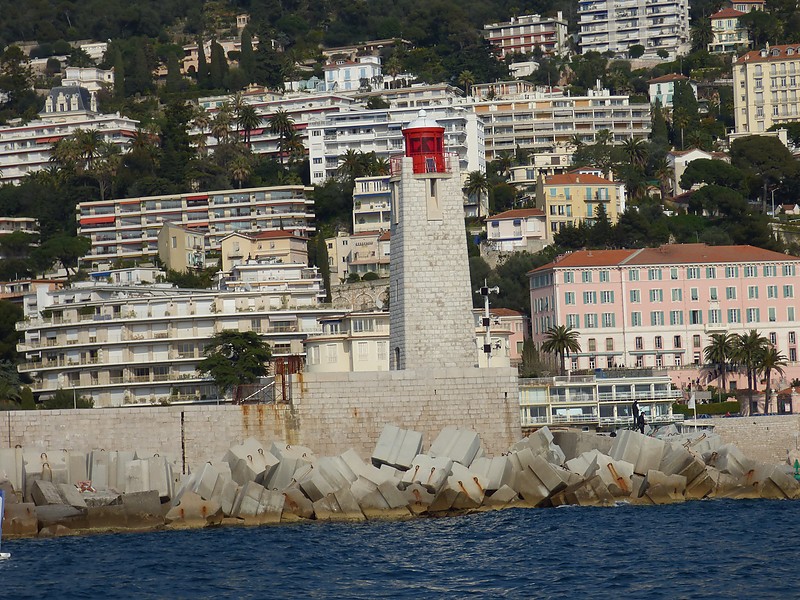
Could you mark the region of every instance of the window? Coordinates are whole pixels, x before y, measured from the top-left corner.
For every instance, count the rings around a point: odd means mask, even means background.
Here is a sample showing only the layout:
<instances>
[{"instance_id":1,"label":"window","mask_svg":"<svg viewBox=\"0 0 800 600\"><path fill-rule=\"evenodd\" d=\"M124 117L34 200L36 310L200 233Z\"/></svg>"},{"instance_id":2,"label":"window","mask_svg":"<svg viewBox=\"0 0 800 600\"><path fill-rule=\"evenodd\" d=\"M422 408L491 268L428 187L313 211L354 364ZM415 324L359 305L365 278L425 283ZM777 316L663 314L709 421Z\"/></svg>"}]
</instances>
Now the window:
<instances>
[{"instance_id":1,"label":"window","mask_svg":"<svg viewBox=\"0 0 800 600\"><path fill-rule=\"evenodd\" d=\"M663 367L663 359L662 355L658 354L655 359L655 364L656 368L660 368Z\"/></svg>"},{"instance_id":2,"label":"window","mask_svg":"<svg viewBox=\"0 0 800 600\"><path fill-rule=\"evenodd\" d=\"M570 271L565 271L563 275L564 284L565 283L574 283L574 273Z\"/></svg>"},{"instance_id":3,"label":"window","mask_svg":"<svg viewBox=\"0 0 800 600\"><path fill-rule=\"evenodd\" d=\"M588 338L587 342L588 344L588 352L592 352L596 351L596 342L595 338Z\"/></svg>"},{"instance_id":4,"label":"window","mask_svg":"<svg viewBox=\"0 0 800 600\"><path fill-rule=\"evenodd\" d=\"M682 301L682 289L678 288L673 288L671 291L671 297L673 302L678 302Z\"/></svg>"},{"instance_id":5,"label":"window","mask_svg":"<svg viewBox=\"0 0 800 600\"><path fill-rule=\"evenodd\" d=\"M606 343L605 345L606 351L613 351L614 349L614 342L613 338L608 337L610 338L606 338Z\"/></svg>"},{"instance_id":6,"label":"window","mask_svg":"<svg viewBox=\"0 0 800 600\"><path fill-rule=\"evenodd\" d=\"M744 267L744 276L747 277L756 277L757 275L757 267L753 265L748 265Z\"/></svg>"},{"instance_id":7,"label":"window","mask_svg":"<svg viewBox=\"0 0 800 600\"><path fill-rule=\"evenodd\" d=\"M690 299L693 301L698 301L699 299L699 293L698 288L690 288Z\"/></svg>"},{"instance_id":8,"label":"window","mask_svg":"<svg viewBox=\"0 0 800 600\"><path fill-rule=\"evenodd\" d=\"M572 357L571 360L571 369L573 370L577 370L578 368L578 361L577 357Z\"/></svg>"},{"instance_id":9,"label":"window","mask_svg":"<svg viewBox=\"0 0 800 600\"><path fill-rule=\"evenodd\" d=\"M608 328L615 327L615 313L602 313L602 326Z\"/></svg>"},{"instance_id":10,"label":"window","mask_svg":"<svg viewBox=\"0 0 800 600\"><path fill-rule=\"evenodd\" d=\"M741 314L740 309L728 309L728 323L741 323Z\"/></svg>"},{"instance_id":11,"label":"window","mask_svg":"<svg viewBox=\"0 0 800 600\"><path fill-rule=\"evenodd\" d=\"M746 323L758 322L760 319L760 308L748 308L746 311Z\"/></svg>"},{"instance_id":12,"label":"window","mask_svg":"<svg viewBox=\"0 0 800 600\"><path fill-rule=\"evenodd\" d=\"M576 329L580 327L579 318L579 314L567 314L566 323L568 327L576 328Z\"/></svg>"},{"instance_id":13,"label":"window","mask_svg":"<svg viewBox=\"0 0 800 600\"><path fill-rule=\"evenodd\" d=\"M651 268L647 270L648 274L648 280L652 281L657 280L661 281L662 277L662 274L661 269L653 268Z\"/></svg>"},{"instance_id":14,"label":"window","mask_svg":"<svg viewBox=\"0 0 800 600\"><path fill-rule=\"evenodd\" d=\"M606 304L613 304L614 302L614 292L612 291L602 291L601 294L601 303Z\"/></svg>"},{"instance_id":15,"label":"window","mask_svg":"<svg viewBox=\"0 0 800 600\"><path fill-rule=\"evenodd\" d=\"M590 271L582 271L581 276L582 282L585 283L591 283L592 281L592 272Z\"/></svg>"},{"instance_id":16,"label":"window","mask_svg":"<svg viewBox=\"0 0 800 600\"><path fill-rule=\"evenodd\" d=\"M700 268L698 267L688 267L687 270L687 279L700 279Z\"/></svg>"},{"instance_id":17,"label":"window","mask_svg":"<svg viewBox=\"0 0 800 600\"><path fill-rule=\"evenodd\" d=\"M596 359L594 356L590 356L589 359L589 369L593 369L596 368Z\"/></svg>"},{"instance_id":18,"label":"window","mask_svg":"<svg viewBox=\"0 0 800 600\"><path fill-rule=\"evenodd\" d=\"M680 335L678 335L673 337L673 348L678 349L682 348L682 339Z\"/></svg>"},{"instance_id":19,"label":"window","mask_svg":"<svg viewBox=\"0 0 800 600\"><path fill-rule=\"evenodd\" d=\"M791 285L784 285L783 288L783 294L784 298L793 298L793 285L789 284Z\"/></svg>"},{"instance_id":20,"label":"window","mask_svg":"<svg viewBox=\"0 0 800 600\"><path fill-rule=\"evenodd\" d=\"M593 291L583 292L583 304L597 304L597 293Z\"/></svg>"},{"instance_id":21,"label":"window","mask_svg":"<svg viewBox=\"0 0 800 600\"><path fill-rule=\"evenodd\" d=\"M771 322L776 322L776 308L774 307L769 307L768 310L768 321Z\"/></svg>"},{"instance_id":22,"label":"window","mask_svg":"<svg viewBox=\"0 0 800 600\"><path fill-rule=\"evenodd\" d=\"M338 358L337 353L337 344L325 344L325 351L327 363L336 363Z\"/></svg>"},{"instance_id":23,"label":"window","mask_svg":"<svg viewBox=\"0 0 800 600\"><path fill-rule=\"evenodd\" d=\"M663 344L662 337L660 336L655 336L654 341L655 350L656 349L661 349L663 348Z\"/></svg>"},{"instance_id":24,"label":"window","mask_svg":"<svg viewBox=\"0 0 800 600\"><path fill-rule=\"evenodd\" d=\"M635 364L636 368L642 368L643 366L643 358L642 356L638 356L637 355Z\"/></svg>"},{"instance_id":25,"label":"window","mask_svg":"<svg viewBox=\"0 0 800 600\"><path fill-rule=\"evenodd\" d=\"M763 276L766 277L776 277L777 275L777 267L774 265L765 265L763 268Z\"/></svg>"},{"instance_id":26,"label":"window","mask_svg":"<svg viewBox=\"0 0 800 600\"><path fill-rule=\"evenodd\" d=\"M778 286L774 285L768 285L767 288L767 297L771 299L777 298L778 296Z\"/></svg>"},{"instance_id":27,"label":"window","mask_svg":"<svg viewBox=\"0 0 800 600\"><path fill-rule=\"evenodd\" d=\"M689 324L694 325L702 324L702 310L690 310L689 313Z\"/></svg>"},{"instance_id":28,"label":"window","mask_svg":"<svg viewBox=\"0 0 800 600\"><path fill-rule=\"evenodd\" d=\"M701 353L697 352L693 354L693 364L698 365L700 364L700 354Z\"/></svg>"},{"instance_id":29,"label":"window","mask_svg":"<svg viewBox=\"0 0 800 600\"><path fill-rule=\"evenodd\" d=\"M701 336L699 335L693 335L693 348L700 348L701 346Z\"/></svg>"},{"instance_id":30,"label":"window","mask_svg":"<svg viewBox=\"0 0 800 600\"><path fill-rule=\"evenodd\" d=\"M565 292L565 304L568 305L574 305L575 303L575 292Z\"/></svg>"},{"instance_id":31,"label":"window","mask_svg":"<svg viewBox=\"0 0 800 600\"><path fill-rule=\"evenodd\" d=\"M663 290L659 289L650 289L650 302L663 302Z\"/></svg>"},{"instance_id":32,"label":"window","mask_svg":"<svg viewBox=\"0 0 800 600\"><path fill-rule=\"evenodd\" d=\"M736 298L736 288L732 286L728 286L730 287L726 287L726 299L729 300L735 300Z\"/></svg>"},{"instance_id":33,"label":"window","mask_svg":"<svg viewBox=\"0 0 800 600\"><path fill-rule=\"evenodd\" d=\"M670 325L683 325L683 311L670 311Z\"/></svg>"},{"instance_id":34,"label":"window","mask_svg":"<svg viewBox=\"0 0 800 600\"><path fill-rule=\"evenodd\" d=\"M788 307L787 308L787 321L793 322L795 319L795 308L792 306Z\"/></svg>"},{"instance_id":35,"label":"window","mask_svg":"<svg viewBox=\"0 0 800 600\"><path fill-rule=\"evenodd\" d=\"M588 328L598 328L598 318L597 314L592 314L588 313L584 315L585 319L585 326L588 330Z\"/></svg>"},{"instance_id":36,"label":"window","mask_svg":"<svg viewBox=\"0 0 800 600\"><path fill-rule=\"evenodd\" d=\"M630 290L630 299L631 303L638 303L641 301L640 294L640 290Z\"/></svg>"},{"instance_id":37,"label":"window","mask_svg":"<svg viewBox=\"0 0 800 600\"><path fill-rule=\"evenodd\" d=\"M711 324L718 324L722 323L722 311L719 309L709 309L708 314L708 322Z\"/></svg>"},{"instance_id":38,"label":"window","mask_svg":"<svg viewBox=\"0 0 800 600\"><path fill-rule=\"evenodd\" d=\"M797 349L795 348L790 348L789 351L789 359L792 363L797 361Z\"/></svg>"},{"instance_id":39,"label":"window","mask_svg":"<svg viewBox=\"0 0 800 600\"><path fill-rule=\"evenodd\" d=\"M642 319L641 312L632 312L631 315L631 325L634 326L641 326L642 324Z\"/></svg>"},{"instance_id":40,"label":"window","mask_svg":"<svg viewBox=\"0 0 800 600\"><path fill-rule=\"evenodd\" d=\"M715 279L716 277L716 268L714 267L706 267L706 278L709 279Z\"/></svg>"},{"instance_id":41,"label":"window","mask_svg":"<svg viewBox=\"0 0 800 600\"><path fill-rule=\"evenodd\" d=\"M650 315L651 319L651 326L664 326L664 311L651 311Z\"/></svg>"},{"instance_id":42,"label":"window","mask_svg":"<svg viewBox=\"0 0 800 600\"><path fill-rule=\"evenodd\" d=\"M725 277L728 278L737 278L738 276L738 266L726 266L725 269Z\"/></svg>"},{"instance_id":43,"label":"window","mask_svg":"<svg viewBox=\"0 0 800 600\"><path fill-rule=\"evenodd\" d=\"M676 268L671 268L670 271L670 276L672 280L678 280L678 269Z\"/></svg>"},{"instance_id":44,"label":"window","mask_svg":"<svg viewBox=\"0 0 800 600\"><path fill-rule=\"evenodd\" d=\"M788 333L788 343L791 344L795 344L795 332L791 331L789 332Z\"/></svg>"},{"instance_id":45,"label":"window","mask_svg":"<svg viewBox=\"0 0 800 600\"><path fill-rule=\"evenodd\" d=\"M782 272L783 276L787 276L794 277L796 273L795 265L791 264L789 265L783 265L782 270Z\"/></svg>"},{"instance_id":46,"label":"window","mask_svg":"<svg viewBox=\"0 0 800 600\"><path fill-rule=\"evenodd\" d=\"M628 272L629 277L629 281L639 281L639 270L637 269L630 269Z\"/></svg>"},{"instance_id":47,"label":"window","mask_svg":"<svg viewBox=\"0 0 800 600\"><path fill-rule=\"evenodd\" d=\"M608 282L609 280L609 271L607 270L601 270L599 274L600 282Z\"/></svg>"},{"instance_id":48,"label":"window","mask_svg":"<svg viewBox=\"0 0 800 600\"><path fill-rule=\"evenodd\" d=\"M357 342L358 352L358 361L367 361L369 357L369 342Z\"/></svg>"},{"instance_id":49,"label":"window","mask_svg":"<svg viewBox=\"0 0 800 600\"><path fill-rule=\"evenodd\" d=\"M681 355L677 354L675 355L674 356L674 365L679 367L682 363L682 360Z\"/></svg>"},{"instance_id":50,"label":"window","mask_svg":"<svg viewBox=\"0 0 800 600\"><path fill-rule=\"evenodd\" d=\"M642 350L643 348L643 338L641 337L636 337L635 340L635 349L638 350Z\"/></svg>"},{"instance_id":51,"label":"window","mask_svg":"<svg viewBox=\"0 0 800 600\"><path fill-rule=\"evenodd\" d=\"M777 337L776 332L770 332L768 335L769 340L772 345L778 344L777 343Z\"/></svg>"},{"instance_id":52,"label":"window","mask_svg":"<svg viewBox=\"0 0 800 600\"><path fill-rule=\"evenodd\" d=\"M748 286L748 298L751 299L758 299L758 287L756 286Z\"/></svg>"},{"instance_id":53,"label":"window","mask_svg":"<svg viewBox=\"0 0 800 600\"><path fill-rule=\"evenodd\" d=\"M717 301L718 299L717 287L711 287L709 290L709 299L713 301Z\"/></svg>"}]
</instances>

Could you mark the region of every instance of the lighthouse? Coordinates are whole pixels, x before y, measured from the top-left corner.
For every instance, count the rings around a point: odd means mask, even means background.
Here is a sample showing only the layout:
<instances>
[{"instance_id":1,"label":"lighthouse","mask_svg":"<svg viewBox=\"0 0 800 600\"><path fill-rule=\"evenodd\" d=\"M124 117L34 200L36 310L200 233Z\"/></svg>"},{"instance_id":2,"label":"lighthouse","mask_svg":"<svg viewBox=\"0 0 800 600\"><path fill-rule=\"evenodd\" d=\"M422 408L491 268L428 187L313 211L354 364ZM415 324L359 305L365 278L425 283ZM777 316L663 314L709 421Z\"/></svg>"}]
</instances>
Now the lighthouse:
<instances>
[{"instance_id":1,"label":"lighthouse","mask_svg":"<svg viewBox=\"0 0 800 600\"><path fill-rule=\"evenodd\" d=\"M418 116L403 129L405 152L403 156L392 157L390 182L392 195L390 285L390 370L406 370L441 368L473 368L477 363L463 206L458 156L445 152L443 127L421 110Z\"/></svg>"}]
</instances>

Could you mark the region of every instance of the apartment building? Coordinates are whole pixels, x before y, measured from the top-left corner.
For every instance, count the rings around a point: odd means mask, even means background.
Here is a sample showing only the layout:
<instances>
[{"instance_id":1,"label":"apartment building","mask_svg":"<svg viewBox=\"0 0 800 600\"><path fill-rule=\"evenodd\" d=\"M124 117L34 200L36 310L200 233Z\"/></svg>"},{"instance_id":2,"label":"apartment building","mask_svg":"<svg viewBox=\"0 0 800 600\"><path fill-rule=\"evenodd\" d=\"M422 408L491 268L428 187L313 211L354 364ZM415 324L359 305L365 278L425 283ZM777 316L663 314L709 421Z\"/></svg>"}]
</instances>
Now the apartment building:
<instances>
[{"instance_id":1,"label":"apartment building","mask_svg":"<svg viewBox=\"0 0 800 600\"><path fill-rule=\"evenodd\" d=\"M61 82L61 86L67 86L82 87L86 89L90 92L97 92L105 89L109 89L113 88L114 82L114 73L113 69L105 70L94 67L73 67L67 66L64 71L64 76Z\"/></svg>"},{"instance_id":2,"label":"apartment building","mask_svg":"<svg viewBox=\"0 0 800 600\"><path fill-rule=\"evenodd\" d=\"M562 12L558 11L556 17L545 17L535 14L512 17L509 21L489 24L484 25L483 33L484 37L497 51L498 59L504 59L507 55L520 54L528 54L539 48L543 53L562 55L568 51L568 44L567 21L564 17Z\"/></svg>"},{"instance_id":3,"label":"apartment building","mask_svg":"<svg viewBox=\"0 0 800 600\"><path fill-rule=\"evenodd\" d=\"M54 143L80 130L96 130L104 140L124 148L136 132L139 122L116 114L98 114L95 95L83 87L63 86L51 89L45 100L45 107L37 119L26 124L0 127L0 184L17 184L26 174L45 169L50 165L51 150Z\"/></svg>"},{"instance_id":4,"label":"apartment building","mask_svg":"<svg viewBox=\"0 0 800 600\"><path fill-rule=\"evenodd\" d=\"M190 229L203 232L206 237L205 250L220 250L222 238L234 232L255 233L262 231L290 230L303 237L310 237L314 231L313 201L308 197L311 188L300 186L279 186L131 198L115 199L78 203L78 234L90 238L92 244L90 252L83 260L93 265L109 264L117 260L146 260L158 254L158 237L163 224L176 223Z\"/></svg>"},{"instance_id":5,"label":"apartment building","mask_svg":"<svg viewBox=\"0 0 800 600\"><path fill-rule=\"evenodd\" d=\"M325 78L325 91L333 92L338 91L355 91L364 90L368 87L382 87L383 79L381 69L381 60L379 56L356 56L354 60L338 58L326 64L324 68Z\"/></svg>"},{"instance_id":6,"label":"apartment building","mask_svg":"<svg viewBox=\"0 0 800 600\"><path fill-rule=\"evenodd\" d=\"M767 46L763 49L750 51L738 58L732 65L735 129L737 134L757 134L766 131L775 124L800 121L798 97L798 79L800 79L800 44L789 44L778 46Z\"/></svg>"},{"instance_id":7,"label":"apartment building","mask_svg":"<svg viewBox=\"0 0 800 600\"><path fill-rule=\"evenodd\" d=\"M545 246L548 237L545 212L534 207L533 209L516 209L503 212L487 218L487 243L494 249L501 252L528 251L535 252Z\"/></svg>"},{"instance_id":8,"label":"apartment building","mask_svg":"<svg viewBox=\"0 0 800 600\"><path fill-rule=\"evenodd\" d=\"M347 112L331 113L308 124L309 154L312 184L320 184L335 175L343 155L349 150L353 150L366 153L373 152L380 158L388 159L391 155L403 153L404 147L402 128L418 116L419 110L415 108L394 108L370 110L353 108ZM437 121L445 130L445 145L448 151L457 155L461 172L485 171L485 152L483 123L468 106L442 106L434 105L425 110L428 117Z\"/></svg>"},{"instance_id":9,"label":"apartment building","mask_svg":"<svg viewBox=\"0 0 800 600\"><path fill-rule=\"evenodd\" d=\"M304 343L306 350L306 372L338 372L389 371L389 351L390 316L388 311L352 311L320 319L321 332L307 337ZM491 330L492 350L489 361L492 367L507 367L511 365L509 339L514 332L509 330L495 318ZM476 308L473 313L475 325L475 361L482 368L488 367L487 358L483 351L485 329L481 324L482 310Z\"/></svg>"},{"instance_id":10,"label":"apartment building","mask_svg":"<svg viewBox=\"0 0 800 600\"><path fill-rule=\"evenodd\" d=\"M483 123L483 134L485 138L485 157L487 161L496 159L501 151L513 151L517 148L532 150L547 161L570 164L575 138L585 143L594 143L597 132L607 129L612 135L613 141L619 143L629 138L645 138L649 135L651 126L650 103L631 103L628 96L611 94L608 89L596 88L588 91L586 96L569 96L560 91L544 90L475 101L474 110Z\"/></svg>"},{"instance_id":11,"label":"apartment building","mask_svg":"<svg viewBox=\"0 0 800 600\"><path fill-rule=\"evenodd\" d=\"M365 102L371 97L379 97L397 108L427 108L431 106L444 106L462 103L464 94L460 88L444 83L435 84L417 83L408 86L387 88L385 82L384 89L355 94L355 98L361 102Z\"/></svg>"},{"instance_id":12,"label":"apartment building","mask_svg":"<svg viewBox=\"0 0 800 600\"><path fill-rule=\"evenodd\" d=\"M214 291L177 289L168 284L129 286L86 282L61 290L39 290L26 296L24 301L25 319L16 325L23 337L17 348L25 357L18 370L33 379L32 388L36 397L54 394L58 389L73 389L77 395L93 399L96 407L197 401L217 398L217 389L209 378L200 376L196 369L208 340L222 330L253 331L259 333L276 357L304 354L303 341L309 334L319 331L319 319L334 311L317 305L322 280L300 280L317 286L317 292L303 296L288 290L259 287L250 291Z\"/></svg>"},{"instance_id":13,"label":"apartment building","mask_svg":"<svg viewBox=\"0 0 800 600\"><path fill-rule=\"evenodd\" d=\"M609 222L616 223L618 216L624 212L626 204L626 195L624 183L613 181L599 175L582 170L546 177L537 189L536 203L545 213L547 220L547 230L550 238L568 224L575 225L581 222L593 223L600 205L604 206Z\"/></svg>"},{"instance_id":14,"label":"apartment building","mask_svg":"<svg viewBox=\"0 0 800 600\"><path fill-rule=\"evenodd\" d=\"M749 246L710 246L699 244L663 245L658 248L580 251L565 255L529 273L531 294L533 340L539 346L545 339L545 332L553 326L566 325L578 330L581 351L570 355L566 363L571 370L622 367L638 367L680 369L689 365L695 370L690 377L707 377L708 373L700 374L697 368L704 363L703 352L713 333L739 334L756 329L789 358L785 376L790 380L799 374L797 336L800 330L797 312L798 270L800 258Z\"/></svg>"},{"instance_id":15,"label":"apartment building","mask_svg":"<svg viewBox=\"0 0 800 600\"><path fill-rule=\"evenodd\" d=\"M371 272L383 277L389 277L390 251L390 231L377 231L362 231L352 234L345 232L339 232L336 237L326 239L330 272L332 280L337 279L344 282L351 273L361 276Z\"/></svg>"},{"instance_id":16,"label":"apartment building","mask_svg":"<svg viewBox=\"0 0 800 600\"><path fill-rule=\"evenodd\" d=\"M222 238L220 243L221 269L225 272L231 271L235 266L244 264L251 260L273 259L279 263L285 263L308 264L307 238L292 231L280 230L251 233L232 233Z\"/></svg>"},{"instance_id":17,"label":"apartment building","mask_svg":"<svg viewBox=\"0 0 800 600\"><path fill-rule=\"evenodd\" d=\"M731 8L725 8L709 16L712 25L713 38L712 42L708 44L708 51L712 53L726 53L735 52L742 48L747 47L751 45L747 28L740 24L739 19L747 13Z\"/></svg>"},{"instance_id":18,"label":"apartment building","mask_svg":"<svg viewBox=\"0 0 800 600\"><path fill-rule=\"evenodd\" d=\"M645 58L656 58L660 49L667 52L669 58L674 60L677 56L689 52L689 0L580 0L578 4L579 32L579 45L581 53L595 51L600 53L611 52L627 56L631 46L640 45L645 48Z\"/></svg>"},{"instance_id":19,"label":"apartment building","mask_svg":"<svg viewBox=\"0 0 800 600\"><path fill-rule=\"evenodd\" d=\"M178 272L186 272L193 269L203 269L206 265L206 231L191 228L175 223L165 222L158 233L157 240L158 256L165 268Z\"/></svg>"},{"instance_id":20,"label":"apartment building","mask_svg":"<svg viewBox=\"0 0 800 600\"><path fill-rule=\"evenodd\" d=\"M33 235L39 235L39 224L37 219L30 217L6 217L0 216L0 236L6 235L17 232L20 232Z\"/></svg>"},{"instance_id":21,"label":"apartment building","mask_svg":"<svg viewBox=\"0 0 800 600\"><path fill-rule=\"evenodd\" d=\"M391 195L388 175L382 176L356 178L353 193L353 233L360 233L370 231L388 231L390 227Z\"/></svg>"}]
</instances>

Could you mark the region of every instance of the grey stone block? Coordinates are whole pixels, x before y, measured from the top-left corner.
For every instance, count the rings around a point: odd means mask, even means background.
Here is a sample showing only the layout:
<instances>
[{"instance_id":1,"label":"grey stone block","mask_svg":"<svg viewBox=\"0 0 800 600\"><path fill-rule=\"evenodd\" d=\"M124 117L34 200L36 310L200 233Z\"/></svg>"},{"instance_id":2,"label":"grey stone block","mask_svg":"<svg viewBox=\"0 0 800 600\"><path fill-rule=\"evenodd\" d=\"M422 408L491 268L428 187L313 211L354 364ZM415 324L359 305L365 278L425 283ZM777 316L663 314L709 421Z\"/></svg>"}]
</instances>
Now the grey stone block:
<instances>
[{"instance_id":1,"label":"grey stone block","mask_svg":"<svg viewBox=\"0 0 800 600\"><path fill-rule=\"evenodd\" d=\"M422 451L422 434L418 432L399 428L388 424L384 426L372 455L372 461L375 466L387 465L404 470L410 468L414 458Z\"/></svg>"},{"instance_id":2,"label":"grey stone block","mask_svg":"<svg viewBox=\"0 0 800 600\"><path fill-rule=\"evenodd\" d=\"M477 433L469 430L459 429L455 427L444 427L432 444L428 454L433 457L446 457L465 466L470 465L475 458L480 448L480 439Z\"/></svg>"},{"instance_id":3,"label":"grey stone block","mask_svg":"<svg viewBox=\"0 0 800 600\"><path fill-rule=\"evenodd\" d=\"M435 494L442 488L451 472L453 461L446 457L435 458L427 455L421 454L414 458L411 468L403 474L401 482L401 487L406 487L411 484L417 483L423 486L432 493Z\"/></svg>"},{"instance_id":4,"label":"grey stone block","mask_svg":"<svg viewBox=\"0 0 800 600\"><path fill-rule=\"evenodd\" d=\"M630 430L623 430L614 440L610 454L613 459L628 462L634 465L634 472L641 475L646 475L649 470L657 470L660 465L664 450L666 446L662 440L655 439Z\"/></svg>"},{"instance_id":5,"label":"grey stone block","mask_svg":"<svg viewBox=\"0 0 800 600\"><path fill-rule=\"evenodd\" d=\"M62 499L63 503L78 508L87 508L87 505L80 491L72 484L58 484L57 486L58 492Z\"/></svg>"},{"instance_id":6,"label":"grey stone block","mask_svg":"<svg viewBox=\"0 0 800 600\"><path fill-rule=\"evenodd\" d=\"M136 492L122 495L122 504L130 515L155 515L160 517L162 512L162 507L159 492L155 490Z\"/></svg>"},{"instance_id":7,"label":"grey stone block","mask_svg":"<svg viewBox=\"0 0 800 600\"><path fill-rule=\"evenodd\" d=\"M48 481L37 480L32 483L31 490L31 497L37 506L56 505L61 505L65 503L58 491L56 485Z\"/></svg>"}]
</instances>

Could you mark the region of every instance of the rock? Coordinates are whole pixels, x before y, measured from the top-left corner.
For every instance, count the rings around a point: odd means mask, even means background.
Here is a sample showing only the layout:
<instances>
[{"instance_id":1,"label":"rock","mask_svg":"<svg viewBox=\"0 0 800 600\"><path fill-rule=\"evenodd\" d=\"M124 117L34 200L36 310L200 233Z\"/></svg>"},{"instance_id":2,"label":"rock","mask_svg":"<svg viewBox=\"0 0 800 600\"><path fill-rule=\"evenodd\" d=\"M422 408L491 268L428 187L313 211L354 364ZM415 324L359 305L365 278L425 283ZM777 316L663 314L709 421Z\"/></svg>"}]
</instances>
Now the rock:
<instances>
[{"instance_id":1,"label":"rock","mask_svg":"<svg viewBox=\"0 0 800 600\"><path fill-rule=\"evenodd\" d=\"M167 513L165 519L168 524L173 527L186 527L190 528L199 527L203 527L214 524L218 524L222 521L223 515L222 510L218 502L214 500L204 500L194 492L188 491L183 494L179 503L171 508Z\"/></svg>"},{"instance_id":2,"label":"rock","mask_svg":"<svg viewBox=\"0 0 800 600\"><path fill-rule=\"evenodd\" d=\"M32 482L30 490L32 500L37 506L54 505L62 505L64 502L55 485L49 481L37 480Z\"/></svg>"},{"instance_id":3,"label":"rock","mask_svg":"<svg viewBox=\"0 0 800 600\"><path fill-rule=\"evenodd\" d=\"M453 461L446 457L441 457L435 458L424 454L420 454L415 457L409 470L404 473L401 482L401 488L405 488L411 484L417 483L423 486L431 493L435 495L442 488L451 472Z\"/></svg>"},{"instance_id":4,"label":"rock","mask_svg":"<svg viewBox=\"0 0 800 600\"><path fill-rule=\"evenodd\" d=\"M386 465L405 470L410 468L415 457L422 452L422 433L403 429L387 424L383 429L371 457L373 465L377 466Z\"/></svg>"},{"instance_id":5,"label":"rock","mask_svg":"<svg viewBox=\"0 0 800 600\"><path fill-rule=\"evenodd\" d=\"M445 427L434 440L428 453L432 458L445 457L450 459L454 462L466 466L470 465L475 458L480 448L480 439L477 433L470 430L458 429L455 427Z\"/></svg>"}]
</instances>

